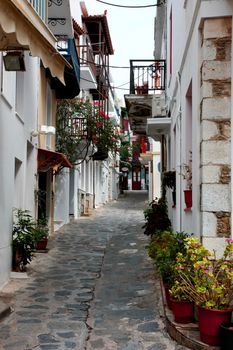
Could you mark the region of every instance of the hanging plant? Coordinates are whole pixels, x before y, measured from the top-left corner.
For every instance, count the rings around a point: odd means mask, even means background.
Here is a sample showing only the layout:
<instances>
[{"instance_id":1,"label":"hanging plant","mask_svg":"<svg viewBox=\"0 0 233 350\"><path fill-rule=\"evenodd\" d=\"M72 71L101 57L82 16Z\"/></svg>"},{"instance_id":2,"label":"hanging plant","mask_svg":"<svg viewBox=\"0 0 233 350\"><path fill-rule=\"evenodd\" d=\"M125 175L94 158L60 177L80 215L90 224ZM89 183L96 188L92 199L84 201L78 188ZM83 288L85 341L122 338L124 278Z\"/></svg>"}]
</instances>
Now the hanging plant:
<instances>
[{"instance_id":1,"label":"hanging plant","mask_svg":"<svg viewBox=\"0 0 233 350\"><path fill-rule=\"evenodd\" d=\"M57 112L57 127L56 148L58 152L64 153L73 165L78 164L80 159L80 154L88 154L89 147L95 144L100 149L115 152L119 144L119 136L116 129L110 120L108 115L103 111L100 104L95 102L93 104L89 101L83 101L77 98L72 100L62 100L58 103Z\"/></svg>"}]
</instances>

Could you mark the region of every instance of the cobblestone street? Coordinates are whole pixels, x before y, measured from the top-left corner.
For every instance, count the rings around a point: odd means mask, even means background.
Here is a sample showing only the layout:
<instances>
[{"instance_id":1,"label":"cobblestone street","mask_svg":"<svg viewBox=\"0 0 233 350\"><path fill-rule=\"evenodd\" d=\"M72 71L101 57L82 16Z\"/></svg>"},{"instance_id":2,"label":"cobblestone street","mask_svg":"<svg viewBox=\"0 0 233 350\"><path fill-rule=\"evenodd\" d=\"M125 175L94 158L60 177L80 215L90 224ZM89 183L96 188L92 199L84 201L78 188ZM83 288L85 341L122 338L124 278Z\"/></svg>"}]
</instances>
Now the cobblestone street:
<instances>
[{"instance_id":1,"label":"cobblestone street","mask_svg":"<svg viewBox=\"0 0 233 350\"><path fill-rule=\"evenodd\" d=\"M49 350L63 350L67 349L88 350L98 349L105 350L178 350L185 349L171 340L164 329L163 318L163 311L159 283L155 278L154 270L145 248L148 239L143 233L142 226L144 222L143 210L147 204L147 192L127 192L118 200L94 211L92 216L84 217L65 226L50 240L48 253L37 253L28 270L28 278L12 279L2 292L3 299L11 303L14 311L0 322L0 349L15 350L30 350L34 349Z\"/></svg>"}]
</instances>

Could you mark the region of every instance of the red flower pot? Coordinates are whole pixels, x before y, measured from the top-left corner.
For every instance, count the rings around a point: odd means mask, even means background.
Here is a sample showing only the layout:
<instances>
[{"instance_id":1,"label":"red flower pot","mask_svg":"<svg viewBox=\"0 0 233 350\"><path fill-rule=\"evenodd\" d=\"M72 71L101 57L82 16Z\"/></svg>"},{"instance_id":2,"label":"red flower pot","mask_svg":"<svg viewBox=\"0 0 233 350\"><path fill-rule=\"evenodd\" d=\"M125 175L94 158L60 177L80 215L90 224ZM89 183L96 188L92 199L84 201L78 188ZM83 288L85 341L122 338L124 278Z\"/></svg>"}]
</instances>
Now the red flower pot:
<instances>
[{"instance_id":1,"label":"red flower pot","mask_svg":"<svg viewBox=\"0 0 233 350\"><path fill-rule=\"evenodd\" d=\"M171 310L172 308L171 297L169 292L170 286L168 285L169 284L163 283L165 295L166 303L169 309Z\"/></svg>"},{"instance_id":2,"label":"red flower pot","mask_svg":"<svg viewBox=\"0 0 233 350\"><path fill-rule=\"evenodd\" d=\"M199 322L200 340L209 345L218 346L220 343L220 324L230 322L231 318L232 309L220 310L198 307L198 318Z\"/></svg>"},{"instance_id":3,"label":"red flower pot","mask_svg":"<svg viewBox=\"0 0 233 350\"><path fill-rule=\"evenodd\" d=\"M42 240L37 242L36 245L36 249L39 250L45 250L47 246L48 240L47 236L46 238L45 238Z\"/></svg>"},{"instance_id":4,"label":"red flower pot","mask_svg":"<svg viewBox=\"0 0 233 350\"><path fill-rule=\"evenodd\" d=\"M187 209L192 208L192 189L188 189L190 190L184 190L184 196L186 207Z\"/></svg>"},{"instance_id":5,"label":"red flower pot","mask_svg":"<svg viewBox=\"0 0 233 350\"><path fill-rule=\"evenodd\" d=\"M194 303L190 301L179 301L172 299L171 298L172 310L174 317L175 322L185 324L193 322L194 318Z\"/></svg>"}]
</instances>

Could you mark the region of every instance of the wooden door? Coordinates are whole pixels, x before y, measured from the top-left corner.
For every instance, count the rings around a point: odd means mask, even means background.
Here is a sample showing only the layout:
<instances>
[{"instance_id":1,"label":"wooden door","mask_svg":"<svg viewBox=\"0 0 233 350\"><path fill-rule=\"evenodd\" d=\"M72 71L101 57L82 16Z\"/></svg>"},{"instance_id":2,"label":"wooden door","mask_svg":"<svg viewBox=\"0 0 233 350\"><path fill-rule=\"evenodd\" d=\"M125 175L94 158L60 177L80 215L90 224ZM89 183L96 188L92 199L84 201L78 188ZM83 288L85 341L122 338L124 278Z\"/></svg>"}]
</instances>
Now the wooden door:
<instances>
[{"instance_id":1,"label":"wooden door","mask_svg":"<svg viewBox=\"0 0 233 350\"><path fill-rule=\"evenodd\" d=\"M132 190L141 190L141 170L139 169L133 169L132 174Z\"/></svg>"}]
</instances>

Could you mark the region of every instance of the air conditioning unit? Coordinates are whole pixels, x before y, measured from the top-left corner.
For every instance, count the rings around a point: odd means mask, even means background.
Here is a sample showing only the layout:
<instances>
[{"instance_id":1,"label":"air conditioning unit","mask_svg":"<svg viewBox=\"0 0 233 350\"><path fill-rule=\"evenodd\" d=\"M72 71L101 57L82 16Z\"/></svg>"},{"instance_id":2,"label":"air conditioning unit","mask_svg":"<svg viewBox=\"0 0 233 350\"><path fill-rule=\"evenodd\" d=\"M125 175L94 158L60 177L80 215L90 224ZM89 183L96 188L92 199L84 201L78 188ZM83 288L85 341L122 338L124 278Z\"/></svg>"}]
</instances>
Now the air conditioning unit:
<instances>
[{"instance_id":1,"label":"air conditioning unit","mask_svg":"<svg viewBox=\"0 0 233 350\"><path fill-rule=\"evenodd\" d=\"M55 135L56 132L56 128L52 126L42 125L41 124L40 130L40 134L51 135Z\"/></svg>"}]
</instances>

